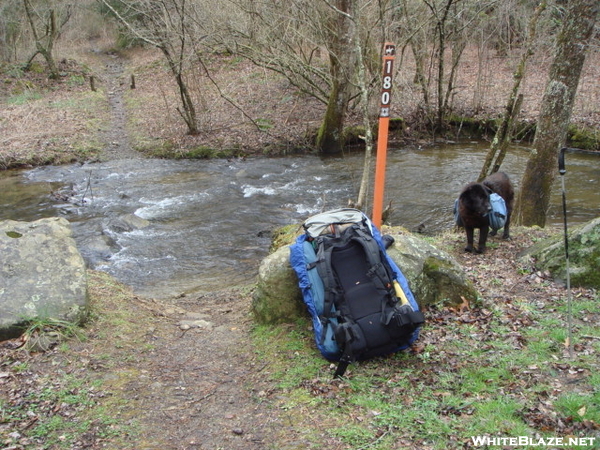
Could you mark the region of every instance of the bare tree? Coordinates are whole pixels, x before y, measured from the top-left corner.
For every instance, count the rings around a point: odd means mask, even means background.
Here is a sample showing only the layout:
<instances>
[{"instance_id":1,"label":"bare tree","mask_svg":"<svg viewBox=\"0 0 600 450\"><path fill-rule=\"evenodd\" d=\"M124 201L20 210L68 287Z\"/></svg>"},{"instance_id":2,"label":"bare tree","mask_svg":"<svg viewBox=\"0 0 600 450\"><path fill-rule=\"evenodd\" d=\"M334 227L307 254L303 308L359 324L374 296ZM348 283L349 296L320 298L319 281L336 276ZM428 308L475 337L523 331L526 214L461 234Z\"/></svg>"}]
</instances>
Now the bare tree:
<instances>
[{"instance_id":1,"label":"bare tree","mask_svg":"<svg viewBox=\"0 0 600 450\"><path fill-rule=\"evenodd\" d=\"M322 3L311 0L289 0L284 10L277 2L258 2L251 0L224 0L223 8L234 13L221 14L208 43L214 45L216 50L220 49L245 58L257 65L277 73L286 78L292 86L326 105L331 84L331 80L328 68L328 60L322 55L327 51L325 22L332 14Z\"/></svg>"},{"instance_id":2,"label":"bare tree","mask_svg":"<svg viewBox=\"0 0 600 450\"><path fill-rule=\"evenodd\" d=\"M382 17L389 13L388 1L373 2L362 0L288 0L284 9L278 2L257 2L250 0L228 0L235 6L235 10L244 12L244 20L228 21L223 27L222 44L236 54L242 55L256 64L285 76L294 87L323 103L326 109L316 137L316 146L322 153L335 153L344 149L345 139L344 129L349 108L362 101L358 78L359 67L363 69L367 88L373 90L373 55L381 45L381 35L386 23ZM363 64L358 64L357 43L362 47Z\"/></svg>"},{"instance_id":3,"label":"bare tree","mask_svg":"<svg viewBox=\"0 0 600 450\"><path fill-rule=\"evenodd\" d=\"M492 142L490 148L478 179L479 183L490 174L498 171L503 161L510 141L512 136L513 125L519 113L523 98L519 91L521 82L525 75L527 61L535 53L533 51L538 19L547 6L547 0L542 0L536 9L529 23L529 32L524 50L516 70L513 76L514 81L505 110L504 116Z\"/></svg>"},{"instance_id":4,"label":"bare tree","mask_svg":"<svg viewBox=\"0 0 600 450\"><path fill-rule=\"evenodd\" d=\"M567 6L567 11L561 30L556 39L556 53L550 69L549 78L543 98L532 150L522 180L516 208L520 223L526 226L545 226L551 191L557 169L557 160L558 152L565 142L573 105L582 69L600 10L600 2L596 0L570 0Z\"/></svg>"},{"instance_id":5,"label":"bare tree","mask_svg":"<svg viewBox=\"0 0 600 450\"><path fill-rule=\"evenodd\" d=\"M430 48L429 33L426 25L429 20L424 18L427 16L427 10L424 3L406 0L397 0L393 13L395 18L393 26L396 37L403 36L410 48L415 62L415 70L414 83L420 87L423 100L423 108L427 111L431 110L429 91L429 83L430 79L427 75L427 60L428 48Z\"/></svg>"},{"instance_id":6,"label":"bare tree","mask_svg":"<svg viewBox=\"0 0 600 450\"><path fill-rule=\"evenodd\" d=\"M54 46L60 35L62 29L70 19L72 8L70 4L58 11L56 7L52 3L41 5L39 9L34 8L30 0L23 0L24 5L28 22L35 41L36 49L32 56L28 59L27 66L28 68L35 57L39 54L43 56L47 63L51 78L58 78L59 74L58 69L53 54Z\"/></svg>"},{"instance_id":7,"label":"bare tree","mask_svg":"<svg viewBox=\"0 0 600 450\"><path fill-rule=\"evenodd\" d=\"M373 136L370 118L369 104L370 93L366 73L365 51L362 41L358 37L357 31L359 24L355 15L357 7L356 0L348 0L343 3L344 10L339 9L340 3L335 4L327 2L329 6L340 16L346 20L345 28L348 35L346 44L348 48L344 49L340 54L346 54L350 61L355 61L357 86L359 92L361 108L365 133L364 139L365 143L365 152L363 170L357 200L351 203L355 208L362 209L366 203L366 198L370 177L373 148ZM325 121L321 127L321 131L325 128L329 114L333 112L332 116L339 114L331 130L343 135L343 125L346 113L343 109L347 108L348 100L345 96L350 95L347 87L344 96L337 96L333 91L327 109ZM345 108L341 108L337 105L331 106L331 99L337 99L337 103L345 101ZM342 147L344 141L343 137L332 144ZM351 77L347 77L345 83L349 84ZM334 75L334 87L337 81ZM316 142L321 147L323 143ZM319 138L324 138L320 133Z\"/></svg>"},{"instance_id":8,"label":"bare tree","mask_svg":"<svg viewBox=\"0 0 600 450\"><path fill-rule=\"evenodd\" d=\"M10 0L0 3L0 62L9 62L17 59L17 48L19 40L22 38L22 10L21 12L22 1Z\"/></svg>"},{"instance_id":9,"label":"bare tree","mask_svg":"<svg viewBox=\"0 0 600 450\"><path fill-rule=\"evenodd\" d=\"M330 4L335 8L336 12L326 25L328 32L327 41L329 45L330 72L332 85L327 104L326 112L317 136L316 145L323 153L337 153L342 151L345 143L344 134L344 127L348 104L353 93L357 57L356 48L352 43L359 39L357 32L357 27L354 19L356 4L355 0L335 0Z\"/></svg>"},{"instance_id":10,"label":"bare tree","mask_svg":"<svg viewBox=\"0 0 600 450\"><path fill-rule=\"evenodd\" d=\"M428 18L429 26L418 32L412 34L410 41L416 64L416 73L415 82L419 84L422 92L427 115L433 117L434 130L443 130L445 118L449 110L455 89L455 82L458 74L460 60L470 38L474 33L485 11L491 8L498 0L477 1L469 0L421 0L429 12ZM402 6L407 16L405 20L409 24L419 23L419 16L424 15L423 9L413 2L406 1ZM435 110L431 109L432 98L436 100ZM434 86L434 92L430 92L430 86Z\"/></svg>"},{"instance_id":11,"label":"bare tree","mask_svg":"<svg viewBox=\"0 0 600 450\"><path fill-rule=\"evenodd\" d=\"M171 73L177 83L181 105L177 110L186 124L189 134L194 135L199 133L196 108L185 75L187 65L192 55L192 40L200 38L190 27L191 16L194 11L186 0L100 0L134 37L157 48L162 52Z\"/></svg>"}]
</instances>

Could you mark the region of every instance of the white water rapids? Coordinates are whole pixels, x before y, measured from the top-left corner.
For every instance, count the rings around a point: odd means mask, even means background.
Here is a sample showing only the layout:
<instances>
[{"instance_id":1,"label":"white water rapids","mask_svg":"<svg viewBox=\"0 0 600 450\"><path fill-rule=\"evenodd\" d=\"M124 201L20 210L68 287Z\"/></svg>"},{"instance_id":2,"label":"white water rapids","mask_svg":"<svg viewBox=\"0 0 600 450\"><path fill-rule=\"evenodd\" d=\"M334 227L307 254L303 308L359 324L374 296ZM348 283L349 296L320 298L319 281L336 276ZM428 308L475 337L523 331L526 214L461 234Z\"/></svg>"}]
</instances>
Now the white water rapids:
<instances>
[{"instance_id":1,"label":"white water rapids","mask_svg":"<svg viewBox=\"0 0 600 450\"><path fill-rule=\"evenodd\" d=\"M56 215L65 217L72 223L76 239L82 248L103 234L115 242L111 254L93 263L95 268L109 272L142 295L158 298L195 290L208 291L253 280L261 259L267 254L270 242L269 231L286 224L299 224L311 214L346 205L348 200L356 197L363 161L361 153L323 159L313 156L225 161L118 160L104 163L37 168L32 170L0 173L0 219L29 221ZM389 150L388 155L385 198L386 205L391 199L394 210L390 223L411 229L422 228L426 234L453 227L452 206L463 185L477 177L487 148L486 144L462 143L424 149ZM566 155L567 171L566 176L569 223L584 222L600 215L600 154L573 154ZM514 147L501 168L510 175L517 189L527 160L527 149ZM108 227L109 221L124 214L134 214L149 221L148 227L128 232L115 232ZM559 225L563 221L558 170L548 223ZM71 201L57 199L51 192L72 191ZM370 215L371 205L364 210Z\"/></svg>"}]
</instances>

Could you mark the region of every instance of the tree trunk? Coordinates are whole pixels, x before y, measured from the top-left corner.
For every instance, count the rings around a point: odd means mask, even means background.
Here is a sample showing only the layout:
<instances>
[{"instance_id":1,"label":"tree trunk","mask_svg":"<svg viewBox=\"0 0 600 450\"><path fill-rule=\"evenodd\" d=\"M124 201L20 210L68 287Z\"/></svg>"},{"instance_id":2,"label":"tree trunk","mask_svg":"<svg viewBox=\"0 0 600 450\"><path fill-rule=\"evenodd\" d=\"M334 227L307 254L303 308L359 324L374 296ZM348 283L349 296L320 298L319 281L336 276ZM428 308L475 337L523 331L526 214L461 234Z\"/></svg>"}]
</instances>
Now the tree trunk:
<instances>
[{"instance_id":1,"label":"tree trunk","mask_svg":"<svg viewBox=\"0 0 600 450\"><path fill-rule=\"evenodd\" d=\"M323 153L340 153L344 147L344 127L347 110L352 91L351 74L354 73L356 59L353 39L359 39L356 35L356 27L353 21L353 0L335 0L336 11L331 30L336 31L330 34L330 45L329 49L330 59L330 70L332 78L332 86L324 119L318 133L316 144L317 148Z\"/></svg>"},{"instance_id":2,"label":"tree trunk","mask_svg":"<svg viewBox=\"0 0 600 450\"><path fill-rule=\"evenodd\" d=\"M40 25L40 29L44 28L44 35L40 36L36 27L35 17L35 13L29 0L22 0L25 7L25 14L35 41L35 51L26 65L29 66L35 57L39 54L43 56L47 63L50 74L50 78L58 78L59 74L57 65L53 55L54 46L60 35L61 30L69 20L71 16L71 7L67 6L66 11L63 15L61 23L58 23L58 19L56 14L56 10L51 8L47 11L46 22Z\"/></svg>"},{"instance_id":3,"label":"tree trunk","mask_svg":"<svg viewBox=\"0 0 600 450\"><path fill-rule=\"evenodd\" d=\"M193 135L199 134L196 110L188 88L181 73L176 74L176 79L179 90L183 111L178 108L178 111L188 127L188 134Z\"/></svg>"},{"instance_id":4,"label":"tree trunk","mask_svg":"<svg viewBox=\"0 0 600 450\"><path fill-rule=\"evenodd\" d=\"M513 77L513 86L507 103L502 121L496 133L477 181L480 182L490 174L498 171L503 160L509 143L512 137L513 125L520 111L523 96L519 92L521 82L525 75L527 61L533 54L534 41L537 29L537 23L540 16L547 6L546 0L542 0L536 9L529 23L529 31L525 49ZM492 163L498 152L498 156L493 166Z\"/></svg>"},{"instance_id":5,"label":"tree trunk","mask_svg":"<svg viewBox=\"0 0 600 450\"><path fill-rule=\"evenodd\" d=\"M445 57L446 47L446 41L448 37L446 27L449 16L450 10L455 0L446 0L442 16L437 19L436 29L438 44L437 90L437 95L436 130L441 131L444 126L444 119L446 115L444 100ZM430 6L431 10L435 13L435 8Z\"/></svg>"},{"instance_id":6,"label":"tree trunk","mask_svg":"<svg viewBox=\"0 0 600 450\"><path fill-rule=\"evenodd\" d=\"M193 100L192 99L188 88L183 76L182 69L166 46L162 46L160 49L165 57L178 86L182 108L177 108L177 110L187 125L189 135L197 135L199 131L197 123L197 116Z\"/></svg>"},{"instance_id":7,"label":"tree trunk","mask_svg":"<svg viewBox=\"0 0 600 450\"><path fill-rule=\"evenodd\" d=\"M505 157L514 132L514 123L517 119L520 113L523 100L523 94L519 94L515 103L513 106L511 114L507 119L508 119L506 126L506 134L502 135L502 139L500 140L497 152L497 156L491 169L490 174L498 172Z\"/></svg>"},{"instance_id":8,"label":"tree trunk","mask_svg":"<svg viewBox=\"0 0 600 450\"><path fill-rule=\"evenodd\" d=\"M571 0L568 5L568 11L561 31L557 37L557 52L550 70L548 83L543 98L532 151L523 176L517 206L518 221L525 226L545 226L547 210L549 205L551 190L557 170L557 158L559 150L564 145L574 99L586 53L588 49L600 8L599 0Z\"/></svg>"},{"instance_id":9,"label":"tree trunk","mask_svg":"<svg viewBox=\"0 0 600 450\"><path fill-rule=\"evenodd\" d=\"M361 105L362 109L363 123L365 130L365 151L363 169L359 191L355 207L363 210L366 205L367 194L371 178L371 168L373 156L373 139L372 126L369 117L369 93L365 71L364 53L360 39L355 39L355 46L357 62L358 78L358 82L361 98Z\"/></svg>"},{"instance_id":10,"label":"tree trunk","mask_svg":"<svg viewBox=\"0 0 600 450\"><path fill-rule=\"evenodd\" d=\"M439 49L437 75L437 100L436 123L436 129L438 132L442 130L444 121L445 112L443 109L443 89L445 66L444 62L445 52L445 41L446 37L445 32L445 22L441 20L438 23L438 41ZM448 3L451 4L453 0L449 0Z\"/></svg>"},{"instance_id":11,"label":"tree trunk","mask_svg":"<svg viewBox=\"0 0 600 450\"><path fill-rule=\"evenodd\" d=\"M317 137L316 145L320 152L327 154L339 153L343 150L345 142L344 135L344 126L349 98L348 83L343 81L340 76L334 74L333 85L330 93L326 111L320 128Z\"/></svg>"},{"instance_id":12,"label":"tree trunk","mask_svg":"<svg viewBox=\"0 0 600 450\"><path fill-rule=\"evenodd\" d=\"M442 109L444 113L450 109L450 101L455 88L454 87L454 83L457 77L458 73L458 66L463 53L465 49L467 44L466 40L461 40L453 45L452 52L452 63L450 73L448 79L446 91Z\"/></svg>"},{"instance_id":13,"label":"tree trunk","mask_svg":"<svg viewBox=\"0 0 600 450\"><path fill-rule=\"evenodd\" d=\"M54 44L58 38L60 30L59 26L57 25L56 12L53 8L49 10L48 20L46 24L44 24L45 30L45 35L42 37L39 36L34 19L34 12L29 0L24 0L24 5L28 22L29 22L36 46L36 51L29 60L28 65L29 66L37 54L41 54L46 61L50 72L50 78L58 78L59 74L57 66L53 56L53 50ZM67 22L68 18L65 21L62 25Z\"/></svg>"},{"instance_id":14,"label":"tree trunk","mask_svg":"<svg viewBox=\"0 0 600 450\"><path fill-rule=\"evenodd\" d=\"M414 83L418 84L421 89L421 91L423 98L423 107L428 114L430 110L429 91L428 83L424 68L425 66L425 59L426 57L424 48L419 39L411 39L410 45L415 61L415 74Z\"/></svg>"}]
</instances>

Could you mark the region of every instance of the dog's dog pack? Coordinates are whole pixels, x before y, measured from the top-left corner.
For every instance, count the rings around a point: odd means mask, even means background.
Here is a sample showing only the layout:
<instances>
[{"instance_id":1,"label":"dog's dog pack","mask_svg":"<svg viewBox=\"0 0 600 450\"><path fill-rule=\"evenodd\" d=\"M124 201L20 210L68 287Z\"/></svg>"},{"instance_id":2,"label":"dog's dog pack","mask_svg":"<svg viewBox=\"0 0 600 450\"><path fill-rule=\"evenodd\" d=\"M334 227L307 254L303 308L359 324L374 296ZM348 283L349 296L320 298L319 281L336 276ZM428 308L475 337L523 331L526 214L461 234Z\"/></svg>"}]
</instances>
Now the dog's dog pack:
<instances>
[{"instance_id":1,"label":"dog's dog pack","mask_svg":"<svg viewBox=\"0 0 600 450\"><path fill-rule=\"evenodd\" d=\"M495 235L497 230L493 230L490 234L490 225L489 216L492 208L489 197L492 192L498 194L504 199L507 211L507 215L503 230L503 239L510 239L510 222L514 201L514 189L507 174L503 172L496 172L489 176L481 183L472 182L466 185L459 196L457 208L461 224L465 228L467 239L467 245L464 251L481 253L485 252L488 234ZM474 247L474 230L479 228L479 239L477 248Z\"/></svg>"}]
</instances>

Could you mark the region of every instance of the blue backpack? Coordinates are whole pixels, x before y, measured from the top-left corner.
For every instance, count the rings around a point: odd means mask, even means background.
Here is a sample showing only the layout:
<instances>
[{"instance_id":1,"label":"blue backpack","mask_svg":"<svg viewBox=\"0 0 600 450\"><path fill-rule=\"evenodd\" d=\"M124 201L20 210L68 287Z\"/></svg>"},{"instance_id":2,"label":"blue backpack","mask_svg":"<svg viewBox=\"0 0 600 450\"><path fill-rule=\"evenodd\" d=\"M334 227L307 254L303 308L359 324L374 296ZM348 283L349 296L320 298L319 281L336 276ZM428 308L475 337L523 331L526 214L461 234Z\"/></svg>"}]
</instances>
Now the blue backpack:
<instances>
[{"instance_id":1,"label":"blue backpack","mask_svg":"<svg viewBox=\"0 0 600 450\"><path fill-rule=\"evenodd\" d=\"M304 302L312 319L316 345L326 359L340 362L334 376L341 377L350 363L399 351L408 347L417 339L424 317L416 302L406 279L392 259L387 255L383 241L377 229L363 213L355 209L344 208L316 215L308 219L304 224L305 231L290 248L290 263L297 275Z\"/></svg>"},{"instance_id":2,"label":"blue backpack","mask_svg":"<svg viewBox=\"0 0 600 450\"><path fill-rule=\"evenodd\" d=\"M492 209L488 216L490 228L496 231L504 227L507 217L507 208L504 199L499 194L492 192L489 197L490 204ZM459 199L456 199L454 204L453 211L454 218L456 225L460 227L464 226L460 217L458 210Z\"/></svg>"},{"instance_id":3,"label":"blue backpack","mask_svg":"<svg viewBox=\"0 0 600 450\"><path fill-rule=\"evenodd\" d=\"M490 197L490 202L492 210L489 214L488 218L491 228L496 231L504 227L506 222L507 214L507 208L504 200L499 194L491 192Z\"/></svg>"}]
</instances>

